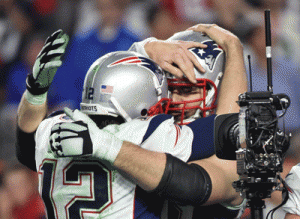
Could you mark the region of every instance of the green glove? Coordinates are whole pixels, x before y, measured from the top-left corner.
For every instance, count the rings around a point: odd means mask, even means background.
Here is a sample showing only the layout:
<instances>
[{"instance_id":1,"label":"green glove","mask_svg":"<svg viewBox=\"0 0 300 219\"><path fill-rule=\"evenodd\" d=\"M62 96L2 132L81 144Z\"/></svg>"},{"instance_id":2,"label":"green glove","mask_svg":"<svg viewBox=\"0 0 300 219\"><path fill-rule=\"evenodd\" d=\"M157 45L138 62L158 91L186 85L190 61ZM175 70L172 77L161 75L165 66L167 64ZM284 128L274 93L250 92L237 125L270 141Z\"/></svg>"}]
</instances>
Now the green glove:
<instances>
[{"instance_id":1,"label":"green glove","mask_svg":"<svg viewBox=\"0 0 300 219\"><path fill-rule=\"evenodd\" d=\"M69 40L68 34L64 34L62 30L58 30L48 37L46 41L44 46L37 57L36 61L33 67L33 72L27 76L26 82L26 86L28 91L26 96L27 100L33 104L40 104L46 101L47 92L52 82L57 70L62 64L61 60L66 50Z\"/></svg>"}]
</instances>

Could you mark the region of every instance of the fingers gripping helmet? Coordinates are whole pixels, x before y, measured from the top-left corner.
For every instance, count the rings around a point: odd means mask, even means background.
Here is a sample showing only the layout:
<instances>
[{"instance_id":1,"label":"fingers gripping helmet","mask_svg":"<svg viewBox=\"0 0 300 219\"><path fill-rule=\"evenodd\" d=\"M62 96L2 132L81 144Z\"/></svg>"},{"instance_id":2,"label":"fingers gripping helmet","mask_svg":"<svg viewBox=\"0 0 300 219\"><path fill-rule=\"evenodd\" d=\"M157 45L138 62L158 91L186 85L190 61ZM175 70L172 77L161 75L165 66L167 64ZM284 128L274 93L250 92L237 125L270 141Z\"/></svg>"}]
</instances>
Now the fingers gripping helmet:
<instances>
[{"instance_id":1,"label":"fingers gripping helmet","mask_svg":"<svg viewBox=\"0 0 300 219\"><path fill-rule=\"evenodd\" d=\"M116 52L113 52L101 57L92 64L85 77L82 98L81 111L87 114L100 115L122 116L127 121L137 117L162 113L163 111L161 103L167 100L168 94L167 80L165 74L158 65L157 65L151 60L135 52L123 51Z\"/></svg>"},{"instance_id":2,"label":"fingers gripping helmet","mask_svg":"<svg viewBox=\"0 0 300 219\"><path fill-rule=\"evenodd\" d=\"M171 108L169 108L169 112L174 111L181 111L181 120L180 124L185 124L192 121L197 118L202 117L208 116L216 107L216 102L218 90L224 70L225 66L225 54L223 50L210 38L202 33L190 30L177 33L168 40L193 41L208 45L206 46L208 47L203 49L199 48L193 48L189 49L197 59L206 71L205 73L201 73L195 68L194 68L197 84L193 84L189 82L186 78L178 79L173 76L168 77L168 84L171 90L180 87L190 87L195 86L203 88L203 97L200 99L195 99L195 100L171 102ZM184 118L185 110L192 109L196 109L197 109L195 114L189 118ZM201 102L201 104L196 106L188 107L187 104L192 102Z\"/></svg>"}]
</instances>

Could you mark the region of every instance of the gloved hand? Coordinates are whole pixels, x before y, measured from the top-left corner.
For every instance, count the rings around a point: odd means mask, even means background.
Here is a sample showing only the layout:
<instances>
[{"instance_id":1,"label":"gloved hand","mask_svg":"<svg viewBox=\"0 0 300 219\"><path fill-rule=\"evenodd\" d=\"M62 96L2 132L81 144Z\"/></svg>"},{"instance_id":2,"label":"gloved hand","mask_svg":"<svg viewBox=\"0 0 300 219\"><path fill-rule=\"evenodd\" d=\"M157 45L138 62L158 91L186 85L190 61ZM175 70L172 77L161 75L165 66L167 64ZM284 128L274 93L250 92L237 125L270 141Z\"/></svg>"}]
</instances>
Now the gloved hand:
<instances>
[{"instance_id":1,"label":"gloved hand","mask_svg":"<svg viewBox=\"0 0 300 219\"><path fill-rule=\"evenodd\" d=\"M27 92L28 90L26 98L29 102L35 105L40 104L46 101L47 92L52 82L57 70L62 64L61 58L64 54L69 41L69 38L67 34L64 34L62 30L58 30L48 37L46 41L44 46L37 57L37 58L33 67L33 72L27 76L26 82Z\"/></svg>"},{"instance_id":2,"label":"gloved hand","mask_svg":"<svg viewBox=\"0 0 300 219\"><path fill-rule=\"evenodd\" d=\"M55 153L59 157L67 157L90 156L107 161L113 164L122 146L123 141L114 136L112 133L99 129L94 121L85 114L77 110L73 111L68 108L65 108L64 111L74 122L59 123L53 126L51 131L50 142L51 151Z\"/></svg>"}]
</instances>

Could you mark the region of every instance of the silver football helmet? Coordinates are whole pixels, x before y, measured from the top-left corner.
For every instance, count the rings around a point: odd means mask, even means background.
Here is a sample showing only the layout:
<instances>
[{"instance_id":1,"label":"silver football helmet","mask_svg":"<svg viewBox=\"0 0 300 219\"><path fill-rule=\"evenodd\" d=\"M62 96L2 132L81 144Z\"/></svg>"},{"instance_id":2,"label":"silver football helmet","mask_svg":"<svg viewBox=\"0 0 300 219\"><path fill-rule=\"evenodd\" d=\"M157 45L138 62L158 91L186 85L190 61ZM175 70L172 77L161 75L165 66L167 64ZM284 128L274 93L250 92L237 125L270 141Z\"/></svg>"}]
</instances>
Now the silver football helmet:
<instances>
[{"instance_id":1,"label":"silver football helmet","mask_svg":"<svg viewBox=\"0 0 300 219\"><path fill-rule=\"evenodd\" d=\"M87 114L98 115L122 116L127 121L142 116L164 113L163 107L163 103L168 102L168 92L167 79L165 74L160 67L151 60L137 53L128 51L116 51L103 56L94 62L89 69L85 77L82 97L82 101L80 105L81 111Z\"/></svg>"},{"instance_id":2,"label":"silver football helmet","mask_svg":"<svg viewBox=\"0 0 300 219\"><path fill-rule=\"evenodd\" d=\"M195 67L194 70L197 80L197 84L193 84L188 81L187 78L179 79L172 76L168 76L168 83L170 91L176 88L181 87L191 87L195 86L203 88L203 92L204 94L203 98L193 100L176 102L172 101L168 112L177 111L181 112L180 120L179 124L186 124L192 121L197 118L207 116L212 113L216 107L216 102L218 90L224 72L225 64L225 54L221 47L218 46L212 39L205 35L199 32L195 32L191 30L175 33L169 40L192 41L199 42L207 45L207 48L203 49L199 48L193 48L189 49L195 56L201 65L203 66L206 71L205 73L199 72ZM187 118L184 117L185 113L187 109L197 109L195 114L191 117ZM187 104L193 102L201 102L201 104L196 106L192 106L188 107Z\"/></svg>"}]
</instances>

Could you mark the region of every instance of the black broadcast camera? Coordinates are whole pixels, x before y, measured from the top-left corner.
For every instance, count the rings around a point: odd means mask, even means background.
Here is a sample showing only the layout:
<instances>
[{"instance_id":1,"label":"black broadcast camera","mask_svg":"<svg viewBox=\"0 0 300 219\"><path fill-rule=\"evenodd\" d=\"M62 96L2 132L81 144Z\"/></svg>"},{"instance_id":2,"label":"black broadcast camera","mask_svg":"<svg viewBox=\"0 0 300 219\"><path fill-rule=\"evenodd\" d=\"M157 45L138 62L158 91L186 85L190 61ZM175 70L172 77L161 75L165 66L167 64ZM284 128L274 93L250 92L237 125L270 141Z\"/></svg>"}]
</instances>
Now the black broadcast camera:
<instances>
[{"instance_id":1,"label":"black broadcast camera","mask_svg":"<svg viewBox=\"0 0 300 219\"><path fill-rule=\"evenodd\" d=\"M248 205L251 209L251 218L263 218L262 213L262 209L264 205L263 199L271 197L271 193L275 190L280 190L280 186L283 181L280 176L283 168L284 155L290 144L290 136L286 134L278 128L278 119L283 117L290 104L290 100L288 96L284 94L273 94L272 89L271 58L270 51L268 55L268 47L270 47L270 37L269 10L265 11L266 23L268 74L268 91L264 92L247 92L240 95L238 102L240 109L240 113L223 115L217 116L215 120L215 129L214 134L216 153L218 158L230 160L237 160L237 172L240 176L240 180L233 182L233 187L247 199ZM276 114L279 110L283 111L280 115Z\"/></svg>"},{"instance_id":2,"label":"black broadcast camera","mask_svg":"<svg viewBox=\"0 0 300 219\"><path fill-rule=\"evenodd\" d=\"M251 208L252 218L262 218L262 212L261 210L264 206L264 201L261 199L270 198L273 191L279 188L281 181L280 175L282 168L285 153L289 147L290 137L282 132L277 126L278 122L277 110L285 110L289 105L289 97L283 94L274 95L270 92L247 92L240 95L238 103L240 107L240 114L232 114L217 116L215 123L215 138L216 154L219 158L231 160L237 160L237 172L240 176L240 180L234 182L233 185L236 191L240 192L247 198L249 207Z\"/></svg>"}]
</instances>

